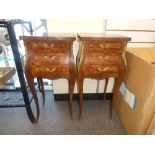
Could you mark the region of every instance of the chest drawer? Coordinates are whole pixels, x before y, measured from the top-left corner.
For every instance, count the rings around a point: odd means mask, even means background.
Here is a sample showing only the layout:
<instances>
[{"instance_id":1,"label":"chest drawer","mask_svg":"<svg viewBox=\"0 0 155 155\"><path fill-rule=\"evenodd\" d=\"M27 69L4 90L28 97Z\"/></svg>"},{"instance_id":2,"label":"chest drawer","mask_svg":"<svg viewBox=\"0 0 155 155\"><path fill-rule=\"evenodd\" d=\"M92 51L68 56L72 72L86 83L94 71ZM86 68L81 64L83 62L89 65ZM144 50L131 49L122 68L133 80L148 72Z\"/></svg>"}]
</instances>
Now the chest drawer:
<instances>
[{"instance_id":1,"label":"chest drawer","mask_svg":"<svg viewBox=\"0 0 155 155\"><path fill-rule=\"evenodd\" d=\"M67 53L48 53L42 54L44 53L40 53L38 54L33 54L31 55L31 59L32 65L43 65L58 64L69 64L69 54Z\"/></svg>"},{"instance_id":2,"label":"chest drawer","mask_svg":"<svg viewBox=\"0 0 155 155\"><path fill-rule=\"evenodd\" d=\"M85 64L91 64L89 65L94 64L119 64L123 63L123 59L121 55L122 54L120 54L116 52L109 52L105 53L90 53L85 56Z\"/></svg>"},{"instance_id":3,"label":"chest drawer","mask_svg":"<svg viewBox=\"0 0 155 155\"><path fill-rule=\"evenodd\" d=\"M58 65L60 66L55 65L49 66L43 65L41 66L32 66L32 73L34 76L41 77L47 77L47 78L52 76L55 77L53 76L58 76L62 77L60 76L66 76L66 78L69 74L69 66L67 65L62 66Z\"/></svg>"},{"instance_id":4,"label":"chest drawer","mask_svg":"<svg viewBox=\"0 0 155 155\"><path fill-rule=\"evenodd\" d=\"M38 40L31 42L27 41L27 50L28 48L31 52L31 53L35 52L33 53L46 53L55 51L60 52L68 52L68 50L70 47L68 43L64 41L43 41Z\"/></svg>"},{"instance_id":5,"label":"chest drawer","mask_svg":"<svg viewBox=\"0 0 155 155\"><path fill-rule=\"evenodd\" d=\"M85 69L85 75L88 76L93 76L91 77L98 76L102 76L103 75L112 73L119 74L119 67L116 65L88 65L90 66L86 66Z\"/></svg>"},{"instance_id":6,"label":"chest drawer","mask_svg":"<svg viewBox=\"0 0 155 155\"><path fill-rule=\"evenodd\" d=\"M112 42L108 41L87 41L86 44L86 49L90 51L97 50L112 49L121 49L122 45L122 43L120 42L114 42L110 41Z\"/></svg>"}]
</instances>

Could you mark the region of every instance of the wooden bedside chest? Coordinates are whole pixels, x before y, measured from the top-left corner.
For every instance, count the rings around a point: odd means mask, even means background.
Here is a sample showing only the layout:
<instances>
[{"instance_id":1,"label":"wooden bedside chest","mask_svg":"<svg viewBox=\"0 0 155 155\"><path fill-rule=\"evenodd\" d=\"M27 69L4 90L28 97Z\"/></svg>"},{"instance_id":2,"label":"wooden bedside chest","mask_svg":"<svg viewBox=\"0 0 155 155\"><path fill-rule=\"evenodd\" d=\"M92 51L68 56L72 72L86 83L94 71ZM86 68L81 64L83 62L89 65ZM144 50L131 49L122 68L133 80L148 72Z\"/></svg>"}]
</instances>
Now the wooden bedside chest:
<instances>
[{"instance_id":1,"label":"wooden bedside chest","mask_svg":"<svg viewBox=\"0 0 155 155\"><path fill-rule=\"evenodd\" d=\"M22 36L21 38L24 42L25 47L27 52L26 54L25 73L26 78L31 91L34 98L37 110L37 114L36 118L38 121L39 117L39 104L37 95L35 90L34 83L34 78L38 78L39 88L42 93L43 97L43 103L45 100L45 95L42 78L53 80L61 78L65 78L68 79L69 83L69 106L71 118L73 118L72 105L72 101L75 82L76 75L76 71L75 67L74 58L72 51L72 45L75 38L74 36L67 36L59 34L58 36L56 35L48 37L49 36Z\"/></svg>"},{"instance_id":2,"label":"wooden bedside chest","mask_svg":"<svg viewBox=\"0 0 155 155\"><path fill-rule=\"evenodd\" d=\"M83 106L83 86L84 78L90 78L99 80L104 79L106 80L105 84L104 95L105 93L109 77L115 77L114 93L112 101L109 108L110 116L111 119L112 117L112 112L113 104L115 97L115 92L118 91L120 85L124 77L126 71L125 52L125 47L126 49L127 42L131 40L131 38L121 36L117 35L109 34L104 33L106 34L78 34L78 38L80 41L80 46L79 53L77 57L78 78L78 85L80 102L79 105L79 115L81 119L81 117Z\"/></svg>"}]
</instances>

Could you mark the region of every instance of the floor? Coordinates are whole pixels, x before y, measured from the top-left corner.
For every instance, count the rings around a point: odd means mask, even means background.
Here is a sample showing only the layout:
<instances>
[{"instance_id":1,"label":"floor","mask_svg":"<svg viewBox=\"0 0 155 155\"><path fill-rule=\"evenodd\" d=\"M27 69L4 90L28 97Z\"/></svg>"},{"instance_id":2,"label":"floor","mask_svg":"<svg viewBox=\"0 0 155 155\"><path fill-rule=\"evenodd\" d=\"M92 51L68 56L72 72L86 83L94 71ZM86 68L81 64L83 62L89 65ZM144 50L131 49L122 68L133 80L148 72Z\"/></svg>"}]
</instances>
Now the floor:
<instances>
[{"instance_id":1,"label":"floor","mask_svg":"<svg viewBox=\"0 0 155 155\"><path fill-rule=\"evenodd\" d=\"M122 124L117 112L114 108L113 115L113 120L110 120L108 110L109 105L109 101L104 102L100 100L84 100L84 108L82 117L80 123L77 118L78 101L74 101L74 122L70 118L68 107L68 101L54 101L53 94L52 96L52 91L46 91L46 102L44 107L40 102L40 108L41 110L39 122L38 124L32 124L29 120L27 116L25 108L12 108L0 109L0 134L3 135L122 135L126 134L125 130ZM17 99L15 98L21 98L17 101L22 103L22 97L19 93L11 94L9 98L13 97L12 101ZM39 94L40 101L41 103L41 98Z\"/></svg>"}]
</instances>

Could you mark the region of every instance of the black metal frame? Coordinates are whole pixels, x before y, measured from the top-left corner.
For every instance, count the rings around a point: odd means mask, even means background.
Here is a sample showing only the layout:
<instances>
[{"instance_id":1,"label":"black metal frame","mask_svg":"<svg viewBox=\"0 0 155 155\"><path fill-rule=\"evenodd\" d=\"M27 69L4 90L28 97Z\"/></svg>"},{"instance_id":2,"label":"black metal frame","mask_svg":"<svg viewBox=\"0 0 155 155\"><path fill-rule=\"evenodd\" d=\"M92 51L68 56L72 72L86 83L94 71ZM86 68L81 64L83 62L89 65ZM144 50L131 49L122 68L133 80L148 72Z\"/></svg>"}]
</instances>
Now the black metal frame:
<instances>
[{"instance_id":1,"label":"black metal frame","mask_svg":"<svg viewBox=\"0 0 155 155\"><path fill-rule=\"evenodd\" d=\"M17 42L16 36L14 28L15 23L16 24L28 24L29 26L31 36L33 33L32 26L31 22L27 21L0 21L0 27L2 27L7 28L7 29L9 36L10 41L13 54L15 63L18 76L21 87L21 89L23 97L25 104L17 105L0 105L0 108L4 108L19 107L25 107L27 112L27 114L31 122L34 123L36 122L36 118L35 118L30 105L32 100L31 98L31 102L28 95L27 87L26 86L26 82L24 76L22 65L20 57L20 55Z\"/></svg>"}]
</instances>

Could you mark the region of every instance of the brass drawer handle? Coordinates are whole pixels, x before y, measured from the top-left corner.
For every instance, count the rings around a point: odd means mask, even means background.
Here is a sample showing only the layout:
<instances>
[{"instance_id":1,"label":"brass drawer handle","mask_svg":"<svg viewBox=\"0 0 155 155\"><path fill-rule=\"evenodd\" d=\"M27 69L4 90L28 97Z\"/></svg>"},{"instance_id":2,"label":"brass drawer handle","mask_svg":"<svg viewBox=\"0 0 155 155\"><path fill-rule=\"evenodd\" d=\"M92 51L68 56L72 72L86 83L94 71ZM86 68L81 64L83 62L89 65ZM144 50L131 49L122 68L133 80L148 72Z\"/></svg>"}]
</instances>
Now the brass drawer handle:
<instances>
[{"instance_id":1,"label":"brass drawer handle","mask_svg":"<svg viewBox=\"0 0 155 155\"><path fill-rule=\"evenodd\" d=\"M97 70L100 72L104 71L103 70L103 68L99 67L97 67Z\"/></svg>"},{"instance_id":2,"label":"brass drawer handle","mask_svg":"<svg viewBox=\"0 0 155 155\"><path fill-rule=\"evenodd\" d=\"M44 69L48 72L53 72L57 69L55 68L51 68L53 69L47 68Z\"/></svg>"},{"instance_id":3,"label":"brass drawer handle","mask_svg":"<svg viewBox=\"0 0 155 155\"><path fill-rule=\"evenodd\" d=\"M105 48L105 44L104 43L100 43L99 45L101 48Z\"/></svg>"},{"instance_id":4,"label":"brass drawer handle","mask_svg":"<svg viewBox=\"0 0 155 155\"><path fill-rule=\"evenodd\" d=\"M107 48L109 48L111 45L111 43L106 43L105 46Z\"/></svg>"},{"instance_id":5,"label":"brass drawer handle","mask_svg":"<svg viewBox=\"0 0 155 155\"><path fill-rule=\"evenodd\" d=\"M56 56L50 56L52 57L46 56L44 56L45 59L49 61L55 60Z\"/></svg>"},{"instance_id":6,"label":"brass drawer handle","mask_svg":"<svg viewBox=\"0 0 155 155\"><path fill-rule=\"evenodd\" d=\"M97 57L101 60L104 60L104 56L99 56Z\"/></svg>"},{"instance_id":7,"label":"brass drawer handle","mask_svg":"<svg viewBox=\"0 0 155 155\"><path fill-rule=\"evenodd\" d=\"M106 71L110 68L108 67L103 67L105 68L99 67L97 67L97 70L100 72Z\"/></svg>"},{"instance_id":8,"label":"brass drawer handle","mask_svg":"<svg viewBox=\"0 0 155 155\"><path fill-rule=\"evenodd\" d=\"M43 43L43 47L46 48L54 48L54 43L51 43L50 45L46 43Z\"/></svg>"},{"instance_id":9,"label":"brass drawer handle","mask_svg":"<svg viewBox=\"0 0 155 155\"><path fill-rule=\"evenodd\" d=\"M37 72L44 71L49 72L53 72L57 69L55 68L52 69L48 68L42 69L36 68L35 71Z\"/></svg>"},{"instance_id":10,"label":"brass drawer handle","mask_svg":"<svg viewBox=\"0 0 155 155\"><path fill-rule=\"evenodd\" d=\"M101 43L98 45L102 48L108 48L112 45L109 43Z\"/></svg>"},{"instance_id":11,"label":"brass drawer handle","mask_svg":"<svg viewBox=\"0 0 155 155\"><path fill-rule=\"evenodd\" d=\"M109 60L110 58L110 56L106 56L102 55L104 56L98 56L99 59L103 61L104 60Z\"/></svg>"},{"instance_id":12,"label":"brass drawer handle","mask_svg":"<svg viewBox=\"0 0 155 155\"><path fill-rule=\"evenodd\" d=\"M111 60L111 57L107 55L108 56L98 56L98 58L102 61L106 61L104 60L109 61Z\"/></svg>"},{"instance_id":13,"label":"brass drawer handle","mask_svg":"<svg viewBox=\"0 0 155 155\"><path fill-rule=\"evenodd\" d=\"M49 48L48 44L47 43L43 43L43 47L48 48Z\"/></svg>"},{"instance_id":14,"label":"brass drawer handle","mask_svg":"<svg viewBox=\"0 0 155 155\"><path fill-rule=\"evenodd\" d=\"M105 60L108 60L112 57L109 56L105 56Z\"/></svg>"}]
</instances>

